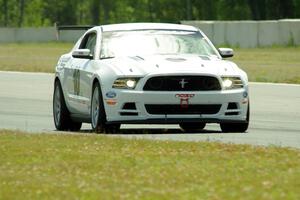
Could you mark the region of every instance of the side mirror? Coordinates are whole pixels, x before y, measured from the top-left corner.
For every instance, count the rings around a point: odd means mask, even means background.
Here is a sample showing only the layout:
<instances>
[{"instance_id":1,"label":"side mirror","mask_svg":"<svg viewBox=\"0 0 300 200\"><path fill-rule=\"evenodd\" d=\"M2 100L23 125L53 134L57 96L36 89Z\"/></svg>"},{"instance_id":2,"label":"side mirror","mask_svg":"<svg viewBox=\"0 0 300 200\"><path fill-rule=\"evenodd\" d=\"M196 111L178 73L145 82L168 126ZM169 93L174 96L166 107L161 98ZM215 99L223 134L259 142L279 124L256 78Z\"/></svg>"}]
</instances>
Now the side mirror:
<instances>
[{"instance_id":1,"label":"side mirror","mask_svg":"<svg viewBox=\"0 0 300 200\"><path fill-rule=\"evenodd\" d=\"M91 55L91 53L89 49L79 49L77 50L76 50L72 52L72 56L75 58L88 59L93 59L93 55Z\"/></svg>"},{"instance_id":2,"label":"side mirror","mask_svg":"<svg viewBox=\"0 0 300 200\"><path fill-rule=\"evenodd\" d=\"M218 50L220 54L222 57L223 58L233 57L234 53L233 49L229 48L218 48Z\"/></svg>"}]
</instances>

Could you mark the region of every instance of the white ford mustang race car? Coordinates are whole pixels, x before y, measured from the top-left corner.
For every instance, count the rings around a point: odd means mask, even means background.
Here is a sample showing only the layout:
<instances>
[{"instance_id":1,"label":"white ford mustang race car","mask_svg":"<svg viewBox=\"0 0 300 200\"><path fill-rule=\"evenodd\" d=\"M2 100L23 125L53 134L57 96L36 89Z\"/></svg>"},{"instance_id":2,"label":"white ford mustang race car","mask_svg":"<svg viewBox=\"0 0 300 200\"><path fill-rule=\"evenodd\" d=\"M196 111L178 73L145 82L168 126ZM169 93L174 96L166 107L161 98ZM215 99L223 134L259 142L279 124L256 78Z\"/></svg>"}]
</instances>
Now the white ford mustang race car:
<instances>
[{"instance_id":1,"label":"white ford mustang race car","mask_svg":"<svg viewBox=\"0 0 300 200\"><path fill-rule=\"evenodd\" d=\"M223 132L246 132L249 122L249 105L248 82L246 73L239 68L232 62L222 59L233 56L233 50L226 48L216 49L204 33L195 27L183 25L154 23L134 23L130 24L122 24L98 26L90 29L81 37L70 52L61 56L56 67L53 101L53 113L56 130L69 130L76 131L80 129L83 122L90 123L96 132L110 132L119 129L121 124L179 124L182 129L186 131L199 130L203 129L207 123L219 123Z\"/></svg>"}]
</instances>

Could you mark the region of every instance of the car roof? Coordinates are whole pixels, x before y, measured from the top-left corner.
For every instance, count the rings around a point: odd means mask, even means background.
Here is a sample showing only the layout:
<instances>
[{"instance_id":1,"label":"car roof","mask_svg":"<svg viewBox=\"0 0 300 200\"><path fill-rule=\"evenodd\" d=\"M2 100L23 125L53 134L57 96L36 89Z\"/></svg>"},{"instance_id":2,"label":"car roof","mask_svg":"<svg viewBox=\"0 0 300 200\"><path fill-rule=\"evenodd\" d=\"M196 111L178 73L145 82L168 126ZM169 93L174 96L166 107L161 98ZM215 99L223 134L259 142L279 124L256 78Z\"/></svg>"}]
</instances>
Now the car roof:
<instances>
[{"instance_id":1,"label":"car roof","mask_svg":"<svg viewBox=\"0 0 300 200\"><path fill-rule=\"evenodd\" d=\"M198 29L192 26L179 24L163 23L125 23L121 24L116 24L97 26L92 29L100 29L104 32L115 31L121 31L140 30L175 30L194 31L198 31Z\"/></svg>"}]
</instances>

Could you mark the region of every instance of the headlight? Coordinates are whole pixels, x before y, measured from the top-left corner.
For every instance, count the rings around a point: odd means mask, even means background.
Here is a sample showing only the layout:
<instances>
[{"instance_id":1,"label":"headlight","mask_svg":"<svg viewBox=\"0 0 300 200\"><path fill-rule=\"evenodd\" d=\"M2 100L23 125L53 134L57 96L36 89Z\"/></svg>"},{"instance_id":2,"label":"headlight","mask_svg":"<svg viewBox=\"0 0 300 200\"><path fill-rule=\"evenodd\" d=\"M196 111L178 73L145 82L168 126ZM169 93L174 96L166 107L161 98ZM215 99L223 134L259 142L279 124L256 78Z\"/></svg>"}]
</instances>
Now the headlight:
<instances>
[{"instance_id":1,"label":"headlight","mask_svg":"<svg viewBox=\"0 0 300 200\"><path fill-rule=\"evenodd\" d=\"M228 90L229 89L237 89L245 87L243 85L243 84L242 80L238 77L222 77L222 82L224 89Z\"/></svg>"},{"instance_id":2,"label":"headlight","mask_svg":"<svg viewBox=\"0 0 300 200\"><path fill-rule=\"evenodd\" d=\"M123 89L133 89L135 88L137 83L139 79L140 78L120 78L116 79L112 87L114 88Z\"/></svg>"}]
</instances>

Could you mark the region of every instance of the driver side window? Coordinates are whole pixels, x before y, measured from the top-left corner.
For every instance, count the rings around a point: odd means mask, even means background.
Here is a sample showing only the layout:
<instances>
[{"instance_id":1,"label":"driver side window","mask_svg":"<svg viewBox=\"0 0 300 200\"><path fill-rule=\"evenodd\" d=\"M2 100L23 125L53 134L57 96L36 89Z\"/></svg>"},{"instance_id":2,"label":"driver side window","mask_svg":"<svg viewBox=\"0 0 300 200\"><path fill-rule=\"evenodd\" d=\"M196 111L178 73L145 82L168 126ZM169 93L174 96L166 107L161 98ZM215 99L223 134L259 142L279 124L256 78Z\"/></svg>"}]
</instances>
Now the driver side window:
<instances>
[{"instance_id":1,"label":"driver side window","mask_svg":"<svg viewBox=\"0 0 300 200\"><path fill-rule=\"evenodd\" d=\"M82 43L80 45L79 49L89 49L92 56L94 57L94 54L96 42L96 37L97 39L96 33L91 33L87 35L86 35L82 41Z\"/></svg>"}]
</instances>

